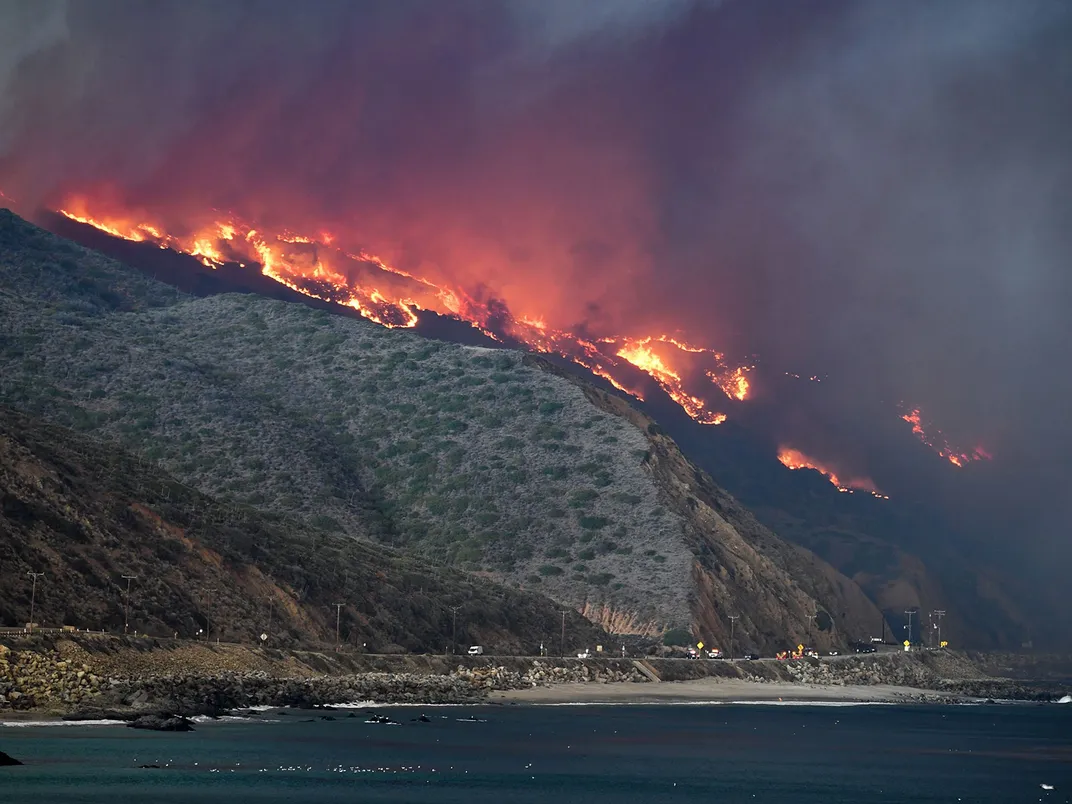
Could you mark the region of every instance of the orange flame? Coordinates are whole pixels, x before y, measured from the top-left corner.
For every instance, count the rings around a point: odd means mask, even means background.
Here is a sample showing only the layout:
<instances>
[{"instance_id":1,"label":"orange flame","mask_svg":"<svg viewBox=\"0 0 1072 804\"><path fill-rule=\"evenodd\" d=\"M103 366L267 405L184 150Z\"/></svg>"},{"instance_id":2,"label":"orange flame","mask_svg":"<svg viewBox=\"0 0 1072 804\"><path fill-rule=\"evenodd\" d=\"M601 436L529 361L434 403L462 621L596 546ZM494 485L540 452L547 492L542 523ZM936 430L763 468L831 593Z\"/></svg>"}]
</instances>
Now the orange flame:
<instances>
[{"instance_id":1,"label":"orange flame","mask_svg":"<svg viewBox=\"0 0 1072 804\"><path fill-rule=\"evenodd\" d=\"M418 312L425 309L462 320L496 340L512 338L539 352L561 355L592 371L623 392L643 400L642 392L631 386L624 364L647 373L694 421L715 426L727 420L726 414L716 410L694 388L687 389L685 376L694 376L695 361L713 362L716 368L705 371L706 377L733 400L744 400L749 395L748 366L728 366L720 352L665 334L636 338L615 336L589 340L571 332L550 327L542 317L511 316L494 310L457 288L448 288L403 270L364 250L348 251L334 245L336 236L325 231L316 236L286 229L273 232L251 226L231 215L222 216L186 235L172 234L156 223L120 215L90 215L85 197L70 198L60 213L71 219L128 241L146 242L192 255L208 267L216 268L228 261L259 263L263 274L297 292L354 309L365 318L387 327L413 328L418 322Z\"/></svg>"},{"instance_id":2,"label":"orange flame","mask_svg":"<svg viewBox=\"0 0 1072 804\"><path fill-rule=\"evenodd\" d=\"M130 241L139 242L146 240L146 236L141 230L142 226L131 226L127 224L93 219L84 215L80 215L66 209L60 209L59 213L70 219L80 223L89 225L112 236Z\"/></svg>"},{"instance_id":3,"label":"orange flame","mask_svg":"<svg viewBox=\"0 0 1072 804\"><path fill-rule=\"evenodd\" d=\"M726 374L720 375L712 371L707 371L707 376L728 396L739 401L743 401L747 398L750 391L750 385L745 373L751 370L751 367L738 367Z\"/></svg>"},{"instance_id":4,"label":"orange flame","mask_svg":"<svg viewBox=\"0 0 1072 804\"><path fill-rule=\"evenodd\" d=\"M871 479L866 477L852 478L844 481L829 467L809 457L797 449L782 445L778 452L778 460L788 468L793 470L810 469L819 472L841 492L846 493L853 493L858 490L867 492L878 499L890 499L887 495L882 494Z\"/></svg>"},{"instance_id":5,"label":"orange flame","mask_svg":"<svg viewBox=\"0 0 1072 804\"><path fill-rule=\"evenodd\" d=\"M982 460L991 460L993 456L980 445L970 452L959 452L954 449L945 438L941 431L932 427L930 435L924 428L922 416L920 408L913 408L912 410L901 415L901 419L911 425L911 431L920 441L956 467L963 467L971 462Z\"/></svg>"},{"instance_id":6,"label":"orange flame","mask_svg":"<svg viewBox=\"0 0 1072 804\"><path fill-rule=\"evenodd\" d=\"M701 424L719 425L727 420L726 414L709 410L703 400L686 392L683 388L681 377L658 355L649 346L651 338L629 342L617 351L617 356L649 374L660 385L667 394L685 410L688 415ZM658 339L663 342L672 344L678 348L683 348L670 339ZM693 349L685 349L685 351L702 351Z\"/></svg>"}]
</instances>

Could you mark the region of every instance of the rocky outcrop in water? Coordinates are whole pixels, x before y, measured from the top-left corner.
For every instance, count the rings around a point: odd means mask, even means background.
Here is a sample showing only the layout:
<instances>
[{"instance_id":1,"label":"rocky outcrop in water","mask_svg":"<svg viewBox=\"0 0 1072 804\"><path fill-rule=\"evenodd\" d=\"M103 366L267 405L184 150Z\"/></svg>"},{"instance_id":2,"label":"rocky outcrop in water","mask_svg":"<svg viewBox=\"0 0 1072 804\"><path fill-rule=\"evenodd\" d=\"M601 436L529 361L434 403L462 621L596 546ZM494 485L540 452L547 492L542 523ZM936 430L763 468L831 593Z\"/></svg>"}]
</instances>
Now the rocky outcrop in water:
<instances>
[{"instance_id":1,"label":"rocky outcrop in water","mask_svg":"<svg viewBox=\"0 0 1072 804\"><path fill-rule=\"evenodd\" d=\"M137 717L126 724L130 728L156 731L175 732L189 732L194 730L191 721L185 717L169 715L150 714Z\"/></svg>"},{"instance_id":2,"label":"rocky outcrop in water","mask_svg":"<svg viewBox=\"0 0 1072 804\"><path fill-rule=\"evenodd\" d=\"M22 765L23 763L18 760L13 758L0 750L0 767Z\"/></svg>"}]
</instances>

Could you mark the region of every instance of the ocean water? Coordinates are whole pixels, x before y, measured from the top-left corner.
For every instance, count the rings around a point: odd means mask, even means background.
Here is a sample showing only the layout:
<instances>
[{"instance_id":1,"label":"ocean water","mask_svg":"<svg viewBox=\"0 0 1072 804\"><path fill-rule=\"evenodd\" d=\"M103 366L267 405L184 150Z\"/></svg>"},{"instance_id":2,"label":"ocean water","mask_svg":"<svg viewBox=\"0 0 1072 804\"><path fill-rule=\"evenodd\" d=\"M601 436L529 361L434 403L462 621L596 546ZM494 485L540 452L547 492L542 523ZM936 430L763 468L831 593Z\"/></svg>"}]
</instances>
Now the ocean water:
<instances>
[{"instance_id":1,"label":"ocean water","mask_svg":"<svg viewBox=\"0 0 1072 804\"><path fill-rule=\"evenodd\" d=\"M0 768L0 803L31 802L169 802L227 804L250 802L510 802L586 802L761 802L835 804L839 802L1072 802L1072 706L794 706L721 704L717 705L539 706L377 708L402 725L367 724L364 712L333 711L334 721L306 720L323 712L265 713L263 722L228 720L200 724L192 734L145 733L114 725L0 726L0 749L27 763L24 767ZM412 722L422 711L432 722Z\"/></svg>"}]
</instances>

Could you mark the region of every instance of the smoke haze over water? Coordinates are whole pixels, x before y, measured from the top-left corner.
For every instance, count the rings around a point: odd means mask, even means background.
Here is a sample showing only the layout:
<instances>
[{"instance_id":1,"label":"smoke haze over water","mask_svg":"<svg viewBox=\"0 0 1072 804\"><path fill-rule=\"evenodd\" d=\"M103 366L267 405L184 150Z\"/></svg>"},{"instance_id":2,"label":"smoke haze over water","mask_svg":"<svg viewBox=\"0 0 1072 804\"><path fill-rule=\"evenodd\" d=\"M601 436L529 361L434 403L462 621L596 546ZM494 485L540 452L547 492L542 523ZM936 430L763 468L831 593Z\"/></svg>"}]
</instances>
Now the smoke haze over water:
<instances>
[{"instance_id":1,"label":"smoke haze over water","mask_svg":"<svg viewBox=\"0 0 1072 804\"><path fill-rule=\"evenodd\" d=\"M942 3L587 0L411 2L171 2L3 0L0 4L0 188L24 212L60 205L71 193L88 193L117 209L149 209L178 229L222 209L258 224L337 233L411 272L504 301L511 310L578 331L625 333L679 330L692 340L790 371L830 374L841 394L826 397L823 419L843 423L842 444L868 441L855 410L920 404L954 442L986 445L1006 516L1040 558L1067 548L1065 494L1072 476L1070 343L1072 339L1072 6L1058 0L948 0Z\"/></svg>"}]
</instances>

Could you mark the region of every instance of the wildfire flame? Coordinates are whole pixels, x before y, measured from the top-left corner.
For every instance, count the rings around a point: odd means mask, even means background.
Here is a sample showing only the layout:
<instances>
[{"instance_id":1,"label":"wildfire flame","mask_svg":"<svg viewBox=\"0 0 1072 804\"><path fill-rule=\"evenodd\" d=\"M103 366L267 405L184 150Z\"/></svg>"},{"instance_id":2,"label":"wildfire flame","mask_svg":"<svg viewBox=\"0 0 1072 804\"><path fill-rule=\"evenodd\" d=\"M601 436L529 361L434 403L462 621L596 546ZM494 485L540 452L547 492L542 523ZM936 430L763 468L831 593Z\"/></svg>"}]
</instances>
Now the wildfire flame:
<instances>
[{"instance_id":1,"label":"wildfire flame","mask_svg":"<svg viewBox=\"0 0 1072 804\"><path fill-rule=\"evenodd\" d=\"M901 415L901 419L911 425L911 431L918 439L956 467L962 467L971 462L982 460L991 460L993 456L980 445L969 452L961 452L954 449L937 428L930 427L930 434L924 428L922 414L920 408L914 408L908 412Z\"/></svg>"},{"instance_id":2,"label":"wildfire flame","mask_svg":"<svg viewBox=\"0 0 1072 804\"><path fill-rule=\"evenodd\" d=\"M728 374L719 375L711 371L707 372L708 377L720 387L726 395L739 401L744 401L748 396L750 389L750 385L746 376L746 372L750 371L751 367L738 367Z\"/></svg>"},{"instance_id":3,"label":"wildfire flame","mask_svg":"<svg viewBox=\"0 0 1072 804\"><path fill-rule=\"evenodd\" d=\"M706 396L711 384L719 389L729 403L747 401L752 391L749 375L754 366L728 363L722 353L667 333L643 337L607 336L591 339L550 327L542 318L517 316L476 299L462 289L446 287L403 270L364 250L344 251L334 233L322 231L315 234L283 229L274 232L252 226L233 215L215 215L189 233L179 234L151 219L118 214L90 214L86 197L69 198L58 212L68 218L124 240L150 243L193 256L213 270L229 262L258 262L263 274L299 293L354 309L364 318L389 328L413 328L419 323L418 312L426 310L465 321L494 340L512 339L540 352L559 355L581 365L619 390L643 401L637 370L647 375L696 422L714 426L727 421L727 414L715 408ZM953 450L937 429L925 433L919 408L902 415L918 438L955 466L992 457L980 446L968 453ZM778 454L785 466L818 470L842 491L863 490L882 496L867 477L842 483L834 472L788 447ZM806 378L819 383L818 375Z\"/></svg>"},{"instance_id":4,"label":"wildfire flame","mask_svg":"<svg viewBox=\"0 0 1072 804\"><path fill-rule=\"evenodd\" d=\"M809 457L797 449L783 445L778 449L778 460L788 468L793 470L810 469L820 473L842 493L853 493L857 491L865 491L878 499L890 499L887 495L882 494L871 479L866 477L855 477L843 480L829 467Z\"/></svg>"},{"instance_id":5,"label":"wildfire flame","mask_svg":"<svg viewBox=\"0 0 1072 804\"><path fill-rule=\"evenodd\" d=\"M222 216L186 235L170 233L152 221L134 220L118 215L91 215L85 198L71 198L59 212L70 219L125 240L151 243L196 257L205 267L218 268L228 262L258 262L263 274L297 292L354 309L363 317L386 327L412 328L419 322L418 311L427 310L466 321L496 341L511 338L541 352L560 355L584 367L623 392L643 401L643 393L627 369L646 373L696 422L715 426L727 420L727 413L714 409L703 395L708 380L732 400L743 401L751 390L747 374L752 366L728 364L722 353L665 333L646 337L609 336L591 340L569 331L553 329L541 318L514 316L503 310L493 310L459 288L447 288L396 267L366 251L347 251L335 245L338 237L325 231L314 235L283 229L275 233L250 225L231 215Z\"/></svg>"}]
</instances>

